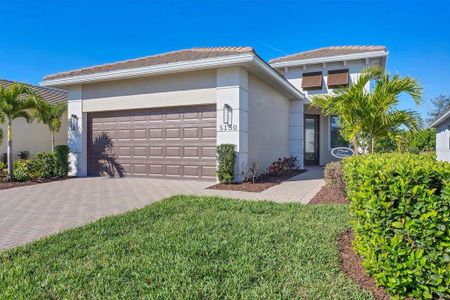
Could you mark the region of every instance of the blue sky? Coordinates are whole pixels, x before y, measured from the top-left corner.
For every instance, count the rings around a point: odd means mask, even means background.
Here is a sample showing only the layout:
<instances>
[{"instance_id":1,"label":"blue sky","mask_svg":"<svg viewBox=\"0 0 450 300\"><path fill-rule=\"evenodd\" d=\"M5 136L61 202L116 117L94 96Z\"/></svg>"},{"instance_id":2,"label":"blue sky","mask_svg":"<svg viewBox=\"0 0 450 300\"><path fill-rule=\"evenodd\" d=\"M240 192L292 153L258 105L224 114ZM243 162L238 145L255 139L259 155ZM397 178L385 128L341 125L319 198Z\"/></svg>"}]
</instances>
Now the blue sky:
<instances>
[{"instance_id":1,"label":"blue sky","mask_svg":"<svg viewBox=\"0 0 450 300\"><path fill-rule=\"evenodd\" d=\"M0 29L0 78L27 82L37 84L45 75L76 68L197 46L245 45L253 46L261 57L267 59L302 51L332 45L384 45L389 49L388 72L412 76L419 80L424 89L424 103L418 110L424 115L431 107L429 99L440 94L450 94L450 1L295 1L150 1L56 0L22 1L0 0ZM401 108L414 108L410 101L403 96Z\"/></svg>"}]
</instances>

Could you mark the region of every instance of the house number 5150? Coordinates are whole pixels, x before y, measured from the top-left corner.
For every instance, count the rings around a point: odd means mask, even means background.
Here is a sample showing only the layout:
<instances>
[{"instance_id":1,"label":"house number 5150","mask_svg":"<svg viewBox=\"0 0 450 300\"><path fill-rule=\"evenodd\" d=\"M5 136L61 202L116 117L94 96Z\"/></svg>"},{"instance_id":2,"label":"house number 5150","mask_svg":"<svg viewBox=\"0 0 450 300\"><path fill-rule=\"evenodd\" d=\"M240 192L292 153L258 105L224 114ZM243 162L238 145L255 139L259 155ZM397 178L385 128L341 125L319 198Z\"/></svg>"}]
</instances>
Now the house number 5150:
<instances>
[{"instance_id":1,"label":"house number 5150","mask_svg":"<svg viewBox=\"0 0 450 300\"><path fill-rule=\"evenodd\" d=\"M237 131L237 125L231 125L223 124L225 125L220 125L219 127L219 131Z\"/></svg>"}]
</instances>

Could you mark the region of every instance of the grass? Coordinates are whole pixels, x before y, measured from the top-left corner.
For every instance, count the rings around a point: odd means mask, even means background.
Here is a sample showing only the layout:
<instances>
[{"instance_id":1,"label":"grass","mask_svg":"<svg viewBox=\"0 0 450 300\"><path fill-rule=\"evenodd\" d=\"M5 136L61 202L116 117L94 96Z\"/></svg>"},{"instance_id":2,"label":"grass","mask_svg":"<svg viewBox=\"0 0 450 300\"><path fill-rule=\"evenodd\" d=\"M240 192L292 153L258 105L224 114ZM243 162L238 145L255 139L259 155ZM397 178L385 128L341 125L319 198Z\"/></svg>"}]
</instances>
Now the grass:
<instances>
[{"instance_id":1,"label":"grass","mask_svg":"<svg viewBox=\"0 0 450 300\"><path fill-rule=\"evenodd\" d=\"M336 237L348 227L346 206L330 205L307 206L298 204L277 204L269 202L250 202L211 197L177 196L122 215L105 218L82 227L66 231L30 244L0 253L0 299L19 298L88 298L92 299L119 298L134 299L138 298L155 299L177 298L204 299L225 298L264 299L372 299L370 293L360 288L340 271Z\"/></svg>"}]
</instances>

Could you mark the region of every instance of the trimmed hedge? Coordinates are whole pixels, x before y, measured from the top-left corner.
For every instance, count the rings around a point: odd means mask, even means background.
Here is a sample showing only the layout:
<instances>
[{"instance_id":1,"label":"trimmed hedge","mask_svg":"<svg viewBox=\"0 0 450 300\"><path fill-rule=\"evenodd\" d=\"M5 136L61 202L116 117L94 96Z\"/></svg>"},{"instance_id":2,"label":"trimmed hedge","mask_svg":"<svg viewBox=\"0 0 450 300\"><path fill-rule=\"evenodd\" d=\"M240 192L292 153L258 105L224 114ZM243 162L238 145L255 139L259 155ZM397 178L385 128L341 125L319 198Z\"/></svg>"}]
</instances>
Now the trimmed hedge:
<instances>
[{"instance_id":1,"label":"trimmed hedge","mask_svg":"<svg viewBox=\"0 0 450 300\"><path fill-rule=\"evenodd\" d=\"M364 267L375 279L379 285L384 286L390 295L394 298L412 297L417 299L450 298L450 164L433 160L431 157L411 154L382 154L353 157L344 160L344 177L347 184L347 193L350 203L351 223L355 232L354 247L362 258Z\"/></svg>"},{"instance_id":2,"label":"trimmed hedge","mask_svg":"<svg viewBox=\"0 0 450 300\"><path fill-rule=\"evenodd\" d=\"M222 144L217 147L217 155L218 165L217 176L220 182L231 183L234 179L234 173L236 161L236 146L232 144Z\"/></svg>"}]
</instances>

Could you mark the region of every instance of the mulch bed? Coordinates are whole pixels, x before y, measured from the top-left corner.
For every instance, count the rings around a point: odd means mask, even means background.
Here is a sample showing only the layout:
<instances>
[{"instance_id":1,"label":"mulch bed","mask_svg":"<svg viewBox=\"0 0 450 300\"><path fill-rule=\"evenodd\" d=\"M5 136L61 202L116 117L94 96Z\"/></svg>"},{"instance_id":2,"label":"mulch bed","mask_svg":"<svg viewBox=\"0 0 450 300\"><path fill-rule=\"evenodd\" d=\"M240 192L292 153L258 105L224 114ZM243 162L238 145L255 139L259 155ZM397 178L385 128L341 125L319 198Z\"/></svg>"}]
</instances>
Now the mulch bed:
<instances>
[{"instance_id":1,"label":"mulch bed","mask_svg":"<svg viewBox=\"0 0 450 300\"><path fill-rule=\"evenodd\" d=\"M311 199L312 200L308 203L313 205L316 204L349 204L348 200L342 192L338 189L330 185L326 185L321 188L321 190Z\"/></svg>"},{"instance_id":2,"label":"mulch bed","mask_svg":"<svg viewBox=\"0 0 450 300\"><path fill-rule=\"evenodd\" d=\"M340 253L341 267L345 274L351 278L362 287L371 291L374 296L376 300L388 300L390 299L388 295L385 290L381 287L377 287L375 280L366 272L362 266L360 258L354 250L352 246L352 242L354 238L354 233L349 230L340 237L338 241Z\"/></svg>"},{"instance_id":3,"label":"mulch bed","mask_svg":"<svg viewBox=\"0 0 450 300\"><path fill-rule=\"evenodd\" d=\"M258 193L268 189L279 184L284 181L285 181L306 171L307 170L297 170L281 176L272 176L268 174L264 174L257 179L255 183L250 182L232 183L228 184L224 183L219 183L209 187L207 189L230 190L236 191L253 192Z\"/></svg>"},{"instance_id":4,"label":"mulch bed","mask_svg":"<svg viewBox=\"0 0 450 300\"><path fill-rule=\"evenodd\" d=\"M68 178L58 178L56 179L36 180L31 181L19 182L12 182L0 181L0 190L8 189L13 188L25 186L35 185L37 184L46 183L54 181L59 181L67 179Z\"/></svg>"}]
</instances>

